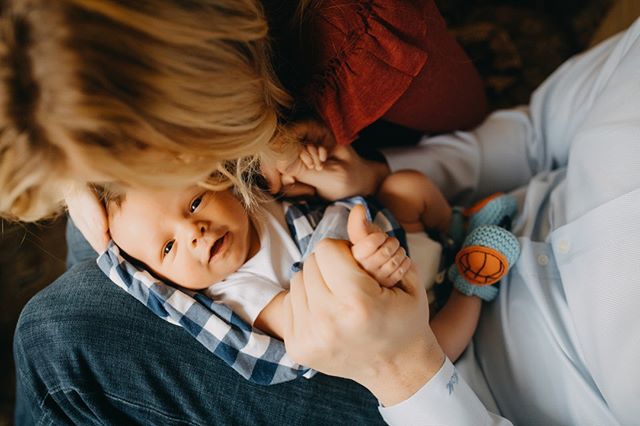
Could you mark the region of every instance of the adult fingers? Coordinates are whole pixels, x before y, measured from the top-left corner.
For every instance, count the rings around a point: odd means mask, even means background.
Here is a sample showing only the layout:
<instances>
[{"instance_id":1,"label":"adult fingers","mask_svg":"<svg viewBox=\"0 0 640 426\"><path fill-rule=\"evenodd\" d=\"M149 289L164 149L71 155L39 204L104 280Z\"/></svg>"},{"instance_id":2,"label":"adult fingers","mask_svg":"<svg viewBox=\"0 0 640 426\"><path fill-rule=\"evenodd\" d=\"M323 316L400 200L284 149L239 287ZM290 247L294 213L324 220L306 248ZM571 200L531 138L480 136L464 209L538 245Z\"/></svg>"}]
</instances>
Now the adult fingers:
<instances>
[{"instance_id":1,"label":"adult fingers","mask_svg":"<svg viewBox=\"0 0 640 426\"><path fill-rule=\"evenodd\" d=\"M307 316L309 310L306 290L302 272L298 272L293 275L290 281L290 289L291 307L293 319L291 325L294 331L296 328L296 323L303 323L303 319Z\"/></svg>"},{"instance_id":2,"label":"adult fingers","mask_svg":"<svg viewBox=\"0 0 640 426\"><path fill-rule=\"evenodd\" d=\"M404 291L412 296L419 294L427 294L424 290L424 284L419 281L418 276L417 270L415 264L412 262L411 266L405 275L402 279L399 285Z\"/></svg>"},{"instance_id":3,"label":"adult fingers","mask_svg":"<svg viewBox=\"0 0 640 426\"><path fill-rule=\"evenodd\" d=\"M353 257L348 242L340 240L324 239L316 247L314 252L316 261L325 283L331 292L337 297L351 297L359 292L380 292L380 284L361 268Z\"/></svg>"},{"instance_id":4,"label":"adult fingers","mask_svg":"<svg viewBox=\"0 0 640 426\"><path fill-rule=\"evenodd\" d=\"M304 283L308 298L308 304L311 310L313 310L315 306L325 306L329 302L330 303L333 296L330 289L327 286L316 261L315 254L313 253L304 261L303 272Z\"/></svg>"}]
</instances>

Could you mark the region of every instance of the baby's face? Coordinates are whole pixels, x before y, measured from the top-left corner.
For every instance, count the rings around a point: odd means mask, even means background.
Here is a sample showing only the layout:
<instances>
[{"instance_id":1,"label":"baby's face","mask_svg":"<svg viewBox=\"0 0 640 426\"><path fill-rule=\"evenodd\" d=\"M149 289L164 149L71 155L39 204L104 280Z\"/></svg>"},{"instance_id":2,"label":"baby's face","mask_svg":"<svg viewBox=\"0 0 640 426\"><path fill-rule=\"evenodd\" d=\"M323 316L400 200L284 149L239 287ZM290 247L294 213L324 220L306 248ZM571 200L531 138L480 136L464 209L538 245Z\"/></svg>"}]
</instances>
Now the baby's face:
<instances>
[{"instance_id":1,"label":"baby's face","mask_svg":"<svg viewBox=\"0 0 640 426\"><path fill-rule=\"evenodd\" d=\"M129 255L144 263L157 275L183 287L196 290L205 288L223 279L235 271L259 249L259 240L255 229L242 205L230 191L214 192L197 187L184 190L128 190L120 207L110 209L109 223L111 235L115 243Z\"/></svg>"}]
</instances>

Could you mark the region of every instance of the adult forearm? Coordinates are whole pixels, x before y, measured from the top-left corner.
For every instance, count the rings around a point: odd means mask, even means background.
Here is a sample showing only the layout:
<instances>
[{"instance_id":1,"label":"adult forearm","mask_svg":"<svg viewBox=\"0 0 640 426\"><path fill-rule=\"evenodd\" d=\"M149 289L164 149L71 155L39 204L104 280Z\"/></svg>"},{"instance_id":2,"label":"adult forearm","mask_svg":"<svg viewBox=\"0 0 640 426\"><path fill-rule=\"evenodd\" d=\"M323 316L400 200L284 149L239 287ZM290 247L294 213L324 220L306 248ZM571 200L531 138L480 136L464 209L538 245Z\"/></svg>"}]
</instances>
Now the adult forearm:
<instances>
[{"instance_id":1,"label":"adult forearm","mask_svg":"<svg viewBox=\"0 0 640 426\"><path fill-rule=\"evenodd\" d=\"M416 342L413 348L402 348L402 351L387 359L371 363L378 367L371 371L372 375L356 378L357 381L369 389L378 399L383 406L391 406L407 399L425 385L441 368L445 358L444 353L438 344L434 342L430 344L422 340Z\"/></svg>"},{"instance_id":2,"label":"adult forearm","mask_svg":"<svg viewBox=\"0 0 640 426\"><path fill-rule=\"evenodd\" d=\"M498 191L509 191L527 182L533 174L530 147L534 133L526 109L515 109L493 113L483 124L470 132L460 132L432 137L424 137L418 146L412 147L387 149L383 151L391 171L406 169L418 170L429 177L440 189L452 204L466 204Z\"/></svg>"}]
</instances>

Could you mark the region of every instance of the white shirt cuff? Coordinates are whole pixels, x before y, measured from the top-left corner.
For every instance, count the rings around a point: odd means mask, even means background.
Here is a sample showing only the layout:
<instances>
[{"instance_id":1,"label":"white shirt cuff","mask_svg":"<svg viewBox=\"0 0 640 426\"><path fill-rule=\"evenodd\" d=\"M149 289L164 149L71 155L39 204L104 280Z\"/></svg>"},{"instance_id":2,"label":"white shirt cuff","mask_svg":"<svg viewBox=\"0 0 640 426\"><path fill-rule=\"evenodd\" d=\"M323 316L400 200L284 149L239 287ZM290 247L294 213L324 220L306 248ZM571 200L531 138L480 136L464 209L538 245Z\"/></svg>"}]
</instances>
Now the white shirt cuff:
<instances>
[{"instance_id":1,"label":"white shirt cuff","mask_svg":"<svg viewBox=\"0 0 640 426\"><path fill-rule=\"evenodd\" d=\"M388 407L379 407L379 411L386 422L391 425L435 425L458 426L503 424L500 419L491 415L455 369L450 360L446 359L440 370L424 386L408 399L398 404ZM505 424L511 424L505 420Z\"/></svg>"}]
</instances>

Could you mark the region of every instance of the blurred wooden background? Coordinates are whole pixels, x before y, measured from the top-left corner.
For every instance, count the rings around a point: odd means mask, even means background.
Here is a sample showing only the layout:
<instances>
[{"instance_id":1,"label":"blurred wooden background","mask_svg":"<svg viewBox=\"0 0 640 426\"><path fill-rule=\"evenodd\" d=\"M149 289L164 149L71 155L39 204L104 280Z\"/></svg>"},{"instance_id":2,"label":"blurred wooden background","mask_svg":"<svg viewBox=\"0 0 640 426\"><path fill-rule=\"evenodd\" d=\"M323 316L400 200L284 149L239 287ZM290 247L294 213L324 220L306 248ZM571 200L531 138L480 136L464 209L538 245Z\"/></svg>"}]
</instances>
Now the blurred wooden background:
<instances>
[{"instance_id":1,"label":"blurred wooden background","mask_svg":"<svg viewBox=\"0 0 640 426\"><path fill-rule=\"evenodd\" d=\"M41 224L12 224L0 221L0 426L11 424L12 420L14 393L14 374L12 358L12 342L14 327L22 307L35 293L50 283L64 271L64 261L66 254L64 231L65 219L63 217L55 221Z\"/></svg>"}]
</instances>

